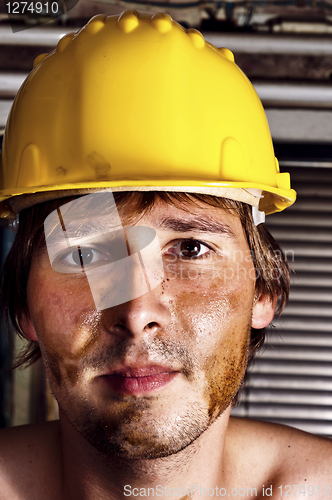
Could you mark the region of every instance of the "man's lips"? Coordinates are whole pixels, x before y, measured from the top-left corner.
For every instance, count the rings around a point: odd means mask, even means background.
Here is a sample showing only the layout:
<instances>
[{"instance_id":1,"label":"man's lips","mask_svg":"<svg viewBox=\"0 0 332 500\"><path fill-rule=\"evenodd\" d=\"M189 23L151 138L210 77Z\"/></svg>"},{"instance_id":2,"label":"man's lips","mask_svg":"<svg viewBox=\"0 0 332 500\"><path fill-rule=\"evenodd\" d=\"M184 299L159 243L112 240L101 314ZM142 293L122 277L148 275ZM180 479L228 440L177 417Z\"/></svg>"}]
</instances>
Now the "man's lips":
<instances>
[{"instance_id":1,"label":"man's lips","mask_svg":"<svg viewBox=\"0 0 332 500\"><path fill-rule=\"evenodd\" d=\"M161 389L170 383L180 372L173 369L174 368L159 366L146 366L144 367L124 367L120 369L114 370L107 374L101 376L104 382L115 392L119 394L136 395L149 393Z\"/></svg>"}]
</instances>

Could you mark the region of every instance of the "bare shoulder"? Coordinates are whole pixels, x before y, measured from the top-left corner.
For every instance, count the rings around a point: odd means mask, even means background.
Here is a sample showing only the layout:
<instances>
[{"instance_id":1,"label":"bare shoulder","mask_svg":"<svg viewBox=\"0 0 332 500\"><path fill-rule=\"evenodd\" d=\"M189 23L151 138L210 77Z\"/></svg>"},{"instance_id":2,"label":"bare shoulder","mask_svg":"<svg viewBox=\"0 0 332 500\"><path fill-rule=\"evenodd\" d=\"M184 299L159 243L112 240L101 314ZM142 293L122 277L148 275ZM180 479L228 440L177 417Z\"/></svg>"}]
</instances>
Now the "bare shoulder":
<instances>
[{"instance_id":1,"label":"bare shoulder","mask_svg":"<svg viewBox=\"0 0 332 500\"><path fill-rule=\"evenodd\" d=\"M331 471L332 465L332 440L313 435L287 426L271 423L233 417L230 421L229 430L229 441L232 450L239 449L245 450L243 454L248 459L243 461L253 463L260 478L265 483L274 483L277 487L281 485L312 485L317 488L329 485L332 493ZM252 468L248 467L248 474L252 473Z\"/></svg>"},{"instance_id":2,"label":"bare shoulder","mask_svg":"<svg viewBox=\"0 0 332 500\"><path fill-rule=\"evenodd\" d=\"M57 421L40 424L15 427L0 430L0 490L2 494L1 500L6 500L7 498L11 500L30 498L40 498L35 490L37 483L36 478L39 477L39 486L45 480L46 486L49 482L47 478L56 476L56 471L58 467L59 439L59 426Z\"/></svg>"}]
</instances>

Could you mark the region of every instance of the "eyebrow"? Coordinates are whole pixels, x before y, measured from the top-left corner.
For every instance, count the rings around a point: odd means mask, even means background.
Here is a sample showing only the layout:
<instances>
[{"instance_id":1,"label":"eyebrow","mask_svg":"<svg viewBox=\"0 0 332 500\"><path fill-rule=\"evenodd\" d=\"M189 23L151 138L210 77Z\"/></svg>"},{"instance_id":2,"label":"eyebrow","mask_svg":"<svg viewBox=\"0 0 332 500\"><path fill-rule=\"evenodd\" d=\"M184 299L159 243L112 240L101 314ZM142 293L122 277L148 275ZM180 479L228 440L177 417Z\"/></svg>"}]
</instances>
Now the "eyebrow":
<instances>
[{"instance_id":1,"label":"eyebrow","mask_svg":"<svg viewBox=\"0 0 332 500\"><path fill-rule=\"evenodd\" d=\"M113 232L121 231L123 229L121 225L117 224L112 226L105 223L105 220L96 218L92 220L86 219L67 219L58 214L58 220L55 219L53 225L49 228L49 232L45 236L53 242L63 241L63 237L70 238L78 238L93 237L106 234L112 231Z\"/></svg>"},{"instance_id":2,"label":"eyebrow","mask_svg":"<svg viewBox=\"0 0 332 500\"><path fill-rule=\"evenodd\" d=\"M187 221L178 218L172 217L166 217L161 220L158 224L158 228L164 230L170 230L183 233L190 232L198 232L218 234L224 234L233 238L238 239L235 233L227 223L215 221L201 216L197 217L193 216Z\"/></svg>"}]
</instances>

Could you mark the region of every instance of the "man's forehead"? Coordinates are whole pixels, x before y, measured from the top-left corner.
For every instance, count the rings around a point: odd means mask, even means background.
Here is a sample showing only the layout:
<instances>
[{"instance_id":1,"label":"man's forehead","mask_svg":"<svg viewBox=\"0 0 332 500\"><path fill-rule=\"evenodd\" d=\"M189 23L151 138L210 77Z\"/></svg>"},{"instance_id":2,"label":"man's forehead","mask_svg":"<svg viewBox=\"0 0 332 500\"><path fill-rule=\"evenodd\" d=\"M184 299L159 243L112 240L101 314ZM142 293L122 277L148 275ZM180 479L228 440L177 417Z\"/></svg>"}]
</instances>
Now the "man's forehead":
<instances>
[{"instance_id":1,"label":"man's forehead","mask_svg":"<svg viewBox=\"0 0 332 500\"><path fill-rule=\"evenodd\" d=\"M53 219L61 223L63 231L71 226L86 234L108 230L117 229L124 225L144 224L152 226L159 230L178 232L188 232L219 233L235 237L236 229L241 227L239 214L236 207L228 208L212 206L204 201L187 199L181 200L177 199L173 202L171 198L167 201L157 197L151 204L138 203L134 196L130 200L115 199L111 192L99 192L81 197L66 203L53 212Z\"/></svg>"},{"instance_id":2,"label":"man's forehead","mask_svg":"<svg viewBox=\"0 0 332 500\"><path fill-rule=\"evenodd\" d=\"M172 203L161 200L157 200L148 212L142 216L139 223L144 222L145 225L154 227L158 231L172 232L179 233L208 233L221 234L235 238L238 230L242 231L242 227L239 214L236 208L229 209L222 207L216 207L197 200L192 201L189 199L184 201L176 200ZM119 209L121 220L126 217L126 214L122 215L121 209Z\"/></svg>"}]
</instances>

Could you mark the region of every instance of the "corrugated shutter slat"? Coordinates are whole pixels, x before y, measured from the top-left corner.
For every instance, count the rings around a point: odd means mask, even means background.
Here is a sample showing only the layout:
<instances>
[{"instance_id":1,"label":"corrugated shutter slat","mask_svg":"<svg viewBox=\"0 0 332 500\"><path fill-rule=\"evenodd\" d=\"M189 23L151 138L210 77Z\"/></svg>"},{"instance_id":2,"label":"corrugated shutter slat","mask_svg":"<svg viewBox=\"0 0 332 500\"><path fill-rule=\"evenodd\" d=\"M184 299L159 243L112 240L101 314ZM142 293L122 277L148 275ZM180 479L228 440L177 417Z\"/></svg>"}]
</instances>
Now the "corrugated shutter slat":
<instances>
[{"instance_id":1,"label":"corrugated shutter slat","mask_svg":"<svg viewBox=\"0 0 332 500\"><path fill-rule=\"evenodd\" d=\"M235 415L283 423L306 431L331 437L332 431L332 243L332 169L290 167L286 169L291 173L292 185L298 194L298 201L283 213L267 217L267 227L284 250L296 274L292 278L290 300L282 316L269 331L266 346L258 356L247 377L247 383L241 394L241 402L233 411Z\"/></svg>"}]
</instances>

